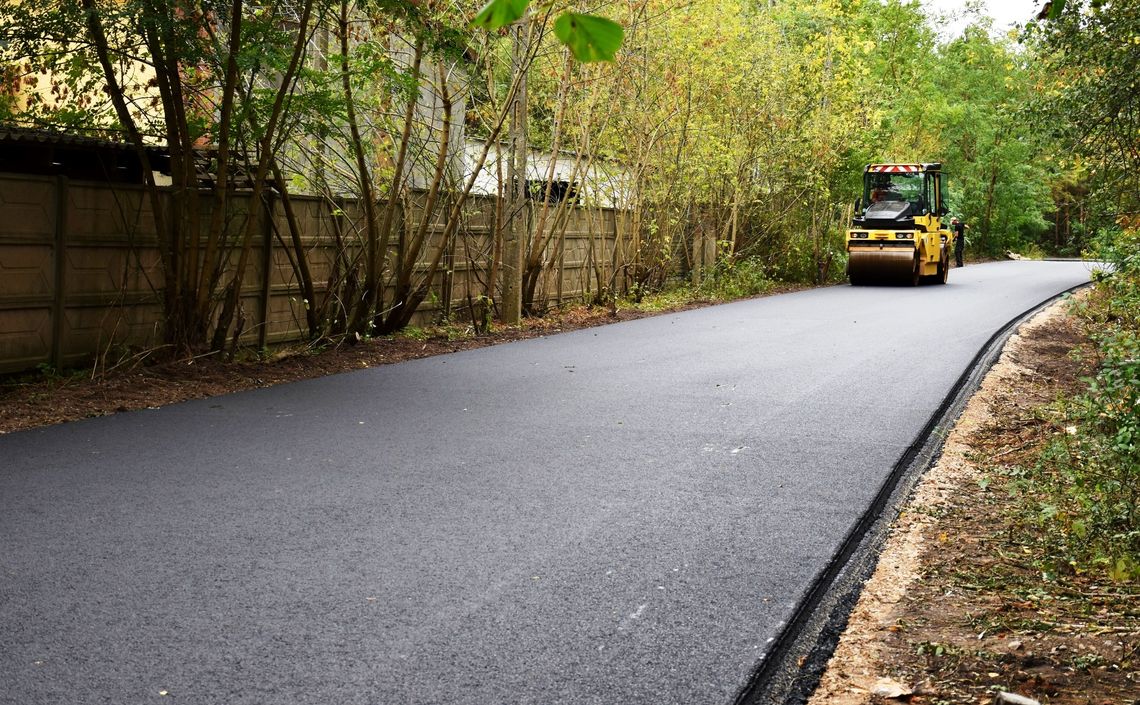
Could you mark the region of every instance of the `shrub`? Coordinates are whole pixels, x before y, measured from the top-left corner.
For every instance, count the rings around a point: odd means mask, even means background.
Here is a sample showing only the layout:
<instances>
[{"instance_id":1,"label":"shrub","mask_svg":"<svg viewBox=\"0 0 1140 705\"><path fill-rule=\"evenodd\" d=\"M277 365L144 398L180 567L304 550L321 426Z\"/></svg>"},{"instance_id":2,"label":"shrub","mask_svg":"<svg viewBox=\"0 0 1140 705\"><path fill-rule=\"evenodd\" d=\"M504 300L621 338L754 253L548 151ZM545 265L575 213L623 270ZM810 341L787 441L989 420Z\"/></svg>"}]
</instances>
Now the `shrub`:
<instances>
[{"instance_id":1,"label":"shrub","mask_svg":"<svg viewBox=\"0 0 1140 705\"><path fill-rule=\"evenodd\" d=\"M767 273L764 263L757 257L747 257L742 259L728 258L720 261L698 288L699 292L716 299L732 300L766 293L773 288L774 283Z\"/></svg>"},{"instance_id":2,"label":"shrub","mask_svg":"<svg viewBox=\"0 0 1140 705\"><path fill-rule=\"evenodd\" d=\"M1085 312L1099 353L1100 366L1085 392L1063 404L1067 427L1051 441L1036 463L1034 476L1046 493L1040 507L1040 521L1079 564L1104 565L1114 580L1140 579L1140 228L1127 227L1099 236L1099 254L1110 265L1097 276L1097 287Z\"/></svg>"}]
</instances>

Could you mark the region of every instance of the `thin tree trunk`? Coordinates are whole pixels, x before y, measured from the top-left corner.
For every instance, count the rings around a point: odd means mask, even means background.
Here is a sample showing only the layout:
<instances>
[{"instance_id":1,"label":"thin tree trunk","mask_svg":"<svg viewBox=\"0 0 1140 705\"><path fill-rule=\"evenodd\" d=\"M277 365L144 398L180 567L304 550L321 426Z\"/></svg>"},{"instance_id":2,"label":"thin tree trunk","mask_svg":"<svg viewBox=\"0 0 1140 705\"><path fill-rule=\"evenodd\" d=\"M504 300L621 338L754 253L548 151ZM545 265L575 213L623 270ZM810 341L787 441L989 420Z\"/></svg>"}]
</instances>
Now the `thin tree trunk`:
<instances>
[{"instance_id":1,"label":"thin tree trunk","mask_svg":"<svg viewBox=\"0 0 1140 705\"><path fill-rule=\"evenodd\" d=\"M399 317L390 316L386 322L387 332L397 330L407 324L418 307L426 297L429 290L431 279L438 265L447 244L458 228L464 208L476 181L484 166L492 145L496 143L506 121L516 94L520 87L520 76L516 75L508 91L504 105L468 178L449 211L444 231L441 236L441 242L427 268L428 274L420 285L411 288L411 294L405 305L402 305ZM537 49L537 41L527 53L525 65L529 66Z\"/></svg>"},{"instance_id":2,"label":"thin tree trunk","mask_svg":"<svg viewBox=\"0 0 1140 705\"><path fill-rule=\"evenodd\" d=\"M504 321L509 324L518 324L522 314L522 283L526 230L524 212L526 208L527 116L527 77L529 66L527 45L530 37L531 23L529 18L524 18L521 23L512 28L513 43L511 60L512 80L517 87L504 104L511 116L510 137L510 158L508 164L508 184L511 195L503 251L503 291L502 314Z\"/></svg>"},{"instance_id":3,"label":"thin tree trunk","mask_svg":"<svg viewBox=\"0 0 1140 705\"><path fill-rule=\"evenodd\" d=\"M986 244L992 244L992 219L994 206L996 187L996 183L998 176L998 168L996 158L991 163L990 177L988 180L986 192L986 202L983 219L983 225L982 229L983 237L989 242ZM993 148L995 150L1000 146L1002 139L1002 134L998 133L995 137Z\"/></svg>"},{"instance_id":4,"label":"thin tree trunk","mask_svg":"<svg viewBox=\"0 0 1140 705\"><path fill-rule=\"evenodd\" d=\"M194 165L194 145L190 135L182 86L181 66L177 55L180 49L172 28L176 21L171 6L152 1L144 3L144 10L153 20L143 24L142 35L152 59L164 115L173 184L171 195L171 219L176 237L172 239L172 272L165 285L171 287L174 306L172 327L181 332L180 346L189 349L203 333L194 318L193 297L188 265L192 251L196 250L201 234L198 227L197 180Z\"/></svg>"},{"instance_id":5,"label":"thin tree trunk","mask_svg":"<svg viewBox=\"0 0 1140 705\"><path fill-rule=\"evenodd\" d=\"M253 184L245 231L237 265L212 342L212 349L219 352L224 349L226 337L235 312L240 302L241 290L252 247L254 237L258 230L260 219L262 194L271 158L275 152L276 130L282 116L286 97L294 89L295 79L307 46L309 25L314 0L305 0L298 25L297 36L290 61L278 90L259 146L258 167Z\"/></svg>"},{"instance_id":6,"label":"thin tree trunk","mask_svg":"<svg viewBox=\"0 0 1140 705\"><path fill-rule=\"evenodd\" d=\"M534 297L538 279L543 269L544 254L550 238L546 233L546 223L549 211L551 194L561 140L565 110L568 101L569 83L572 65L571 56L568 50L564 50L564 66L559 88L556 112L552 129L553 137L550 160L544 182L543 200L535 226L531 246L525 262L522 291L522 308L524 313L529 315L534 313Z\"/></svg>"},{"instance_id":7,"label":"thin tree trunk","mask_svg":"<svg viewBox=\"0 0 1140 705\"><path fill-rule=\"evenodd\" d=\"M315 297L315 287L301 235L301 230L285 180L275 157L270 164L274 179L280 190L281 201L290 234L290 240L294 254L293 258L294 266L302 287L307 325L310 339L318 339L321 333L321 324Z\"/></svg>"},{"instance_id":8,"label":"thin tree trunk","mask_svg":"<svg viewBox=\"0 0 1140 705\"><path fill-rule=\"evenodd\" d=\"M412 297L412 282L421 251L431 226L436 202L443 183L450 149L450 138L452 114L452 103L447 85L448 77L441 66L439 70L440 86L440 97L443 113L438 149L431 183L419 225L408 245L407 251L401 254L401 261L396 264L397 276L393 303L386 315L377 315L374 326L382 333L392 332L406 325L416 307L409 307L408 302ZM440 243L425 275L425 285L430 287L447 241Z\"/></svg>"},{"instance_id":9,"label":"thin tree trunk","mask_svg":"<svg viewBox=\"0 0 1140 705\"><path fill-rule=\"evenodd\" d=\"M190 265L190 281L195 282L196 289L195 318L204 324L209 318L210 298L218 251L225 225L225 218L229 195L230 129L238 79L237 59L241 48L242 0L233 0L229 28L230 32L220 111L220 131L217 141L217 177L214 189L214 201L204 255L200 264L197 256L198 248L194 248Z\"/></svg>"},{"instance_id":10,"label":"thin tree trunk","mask_svg":"<svg viewBox=\"0 0 1140 705\"><path fill-rule=\"evenodd\" d=\"M342 0L338 19L340 51L341 84L346 106L351 143L350 147L354 153L361 199L365 210L366 232L365 291L367 301L361 307L365 313L373 302L379 276L379 266L380 232L378 228L375 200L373 194L371 171L366 162L364 144L359 127L351 81L348 35L349 23L348 13L349 9L348 0Z\"/></svg>"},{"instance_id":11,"label":"thin tree trunk","mask_svg":"<svg viewBox=\"0 0 1140 705\"><path fill-rule=\"evenodd\" d=\"M404 118L404 122L398 145L398 151L391 185L381 222L375 234L369 235L365 278L365 282L359 298L351 301L351 318L346 330L359 334L366 333L365 326L372 318L373 312L383 300L383 284L381 280L386 266L389 239L396 208L402 193L407 151L410 140L419 92L420 68L425 40L417 37L412 64L412 79L414 90L407 103Z\"/></svg>"},{"instance_id":12,"label":"thin tree trunk","mask_svg":"<svg viewBox=\"0 0 1140 705\"><path fill-rule=\"evenodd\" d=\"M174 267L173 244L178 234L172 231L165 202L153 176L153 169L140 131L130 112L126 98L111 61L109 44L94 0L80 0L85 14L86 29L97 57L117 119L127 133L140 164L148 197L151 204L156 231L160 240L159 251L164 274L163 298L165 315L167 320L164 335L168 342L177 342L183 331L173 330L172 319L175 308L175 287L170 284L177 276Z\"/></svg>"}]
</instances>

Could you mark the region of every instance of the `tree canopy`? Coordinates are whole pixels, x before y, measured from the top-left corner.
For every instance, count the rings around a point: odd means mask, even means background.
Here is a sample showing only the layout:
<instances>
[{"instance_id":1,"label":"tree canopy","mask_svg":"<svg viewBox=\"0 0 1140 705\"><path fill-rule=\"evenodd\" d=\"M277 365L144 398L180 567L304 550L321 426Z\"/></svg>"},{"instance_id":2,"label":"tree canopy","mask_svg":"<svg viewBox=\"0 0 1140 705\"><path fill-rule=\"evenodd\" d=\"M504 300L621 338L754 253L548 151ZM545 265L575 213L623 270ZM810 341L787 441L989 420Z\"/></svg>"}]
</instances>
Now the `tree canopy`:
<instances>
[{"instance_id":1,"label":"tree canopy","mask_svg":"<svg viewBox=\"0 0 1140 705\"><path fill-rule=\"evenodd\" d=\"M134 0L32 3L6 0L0 19L0 62L5 65L0 117L7 124L76 130L138 144L167 143L185 198L155 209L170 222L166 264L178 287L167 303L190 347L201 345L211 326L230 331L234 263L216 254L249 239L228 229L225 183L237 172L290 189L361 198L368 210L359 258L347 261L333 309L309 311L312 334L365 334L406 324L402 313L425 293L436 268L421 278L417 257L435 257L424 232L389 257L396 205L418 188L445 220L466 186L447 154L462 139L493 145L505 140L522 105L524 141L536 149L572 154L579 206L611 205L629 214L627 248L597 272L600 296L624 296L748 264L762 278L824 282L843 276L843 238L865 163L895 161L942 162L948 175L951 211L971 224L971 253L997 257L1010 250L1077 255L1118 214L1136 210L1140 13L1135 2L1054 2L1049 13L1006 32L967 2L964 31L952 37L916 0L640 0L630 3L360 0L246 4L239 0L187 4ZM559 247L560 214L546 204L534 218L541 227L525 245L526 298ZM210 210L198 203L196 162L204 145L212 148L219 191ZM489 146L475 166L503 170L503 156ZM499 283L491 276L485 297L494 306ZM209 228L195 221L209 210Z\"/></svg>"}]
</instances>

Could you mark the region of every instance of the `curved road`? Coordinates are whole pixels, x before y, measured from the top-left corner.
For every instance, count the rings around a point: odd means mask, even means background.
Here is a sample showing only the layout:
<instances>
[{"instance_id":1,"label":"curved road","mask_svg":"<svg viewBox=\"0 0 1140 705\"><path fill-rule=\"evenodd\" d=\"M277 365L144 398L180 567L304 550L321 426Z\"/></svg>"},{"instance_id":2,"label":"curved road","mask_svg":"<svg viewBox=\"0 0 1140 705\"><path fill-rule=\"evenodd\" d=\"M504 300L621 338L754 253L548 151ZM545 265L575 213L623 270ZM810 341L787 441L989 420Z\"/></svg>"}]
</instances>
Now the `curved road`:
<instances>
[{"instance_id":1,"label":"curved road","mask_svg":"<svg viewBox=\"0 0 1140 705\"><path fill-rule=\"evenodd\" d=\"M1006 262L955 269L949 286L913 289L833 287L709 308L0 437L0 703L536 703L730 703L805 590L970 360L993 332L1026 309L1089 278L1089 265L1076 262Z\"/></svg>"}]
</instances>

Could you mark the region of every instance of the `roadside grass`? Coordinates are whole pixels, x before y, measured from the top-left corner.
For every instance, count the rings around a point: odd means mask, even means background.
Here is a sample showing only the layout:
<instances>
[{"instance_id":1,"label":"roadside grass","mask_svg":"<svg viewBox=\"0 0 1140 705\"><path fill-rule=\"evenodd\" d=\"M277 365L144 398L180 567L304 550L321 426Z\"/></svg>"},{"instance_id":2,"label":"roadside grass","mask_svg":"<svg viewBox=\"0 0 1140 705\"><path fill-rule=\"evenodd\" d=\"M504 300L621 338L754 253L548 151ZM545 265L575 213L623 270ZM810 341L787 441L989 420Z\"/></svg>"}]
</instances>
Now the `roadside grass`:
<instances>
[{"instance_id":1,"label":"roadside grass","mask_svg":"<svg viewBox=\"0 0 1140 705\"><path fill-rule=\"evenodd\" d=\"M902 693L898 701L936 705L961 705L994 702L999 692L1016 693L1045 704L1098 705L1134 702L1140 687L1140 585L1134 577L1115 573L1101 555L1120 546L1102 525L1084 536L1103 543L1079 547L1058 527L1071 525L1075 513L1062 525L1061 514L1083 508L1076 496L1088 490L1060 482L1071 475L1044 473L1039 464L1056 438L1076 439L1073 400L1083 396L1104 368L1099 338L1089 339L1088 317L1075 315L1071 304L1069 314L1025 331L1006 357L1001 382L987 393L983 423L965 434L962 448L947 463L964 462L978 474L946 491L927 528L916 579L907 586L905 597L866 614L825 695L844 705L894 701L849 695L851 685L872 686L857 674L873 674L887 690ZM873 664L852 660L852 650L872 654ZM1101 292L1085 292L1073 299L1095 301Z\"/></svg>"},{"instance_id":2,"label":"roadside grass","mask_svg":"<svg viewBox=\"0 0 1140 705\"><path fill-rule=\"evenodd\" d=\"M1082 392L1063 398L1043 411L1048 421L1048 438L1039 452L1022 466L1008 469L1012 490L1021 496L1021 520L1037 537L1040 550L1036 565L1048 576L1066 572L1088 573L1114 583L1140 583L1140 229L1127 227L1101 236L1099 254L1112 268L1098 273L1095 290L1075 310L1095 347L1095 369Z\"/></svg>"},{"instance_id":3,"label":"roadside grass","mask_svg":"<svg viewBox=\"0 0 1140 705\"><path fill-rule=\"evenodd\" d=\"M971 458L983 471L982 479L966 490L970 499L958 506L947 529L974 548L955 562L934 567L931 604L937 599L934 590L963 602L963 614L941 616L928 607L925 639L912 644L912 655L942 694L941 702L973 702L999 689L1032 694L1043 702L1094 702L1077 699L1092 691L1111 697L1140 690L1140 432L1140 231L1128 227L1104 235L1098 253L1112 268L1097 275L1094 291L1073 301L1069 311L1085 341L1053 364L1068 364L1069 386L1049 386L1059 368L1036 368L1022 389L1009 391L1010 399L1044 393L1042 402L1007 401ZM1118 702L1112 697L1095 702Z\"/></svg>"},{"instance_id":4,"label":"roadside grass","mask_svg":"<svg viewBox=\"0 0 1140 705\"><path fill-rule=\"evenodd\" d=\"M721 260L708 271L698 284L683 280L675 280L659 290L649 290L633 287L629 295L612 299L608 305L594 301L577 301L550 308L541 315L525 318L517 327L522 330L546 329L557 330L565 322L573 323L615 316L619 311L635 315L650 315L693 307L733 301L806 288L811 285L777 280L771 276L765 264L758 257ZM458 340L483 335L472 324L457 318L430 325L409 326L391 337L419 340L436 339ZM486 332L490 334L502 333L512 328L496 321L491 323Z\"/></svg>"}]
</instances>

